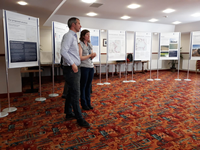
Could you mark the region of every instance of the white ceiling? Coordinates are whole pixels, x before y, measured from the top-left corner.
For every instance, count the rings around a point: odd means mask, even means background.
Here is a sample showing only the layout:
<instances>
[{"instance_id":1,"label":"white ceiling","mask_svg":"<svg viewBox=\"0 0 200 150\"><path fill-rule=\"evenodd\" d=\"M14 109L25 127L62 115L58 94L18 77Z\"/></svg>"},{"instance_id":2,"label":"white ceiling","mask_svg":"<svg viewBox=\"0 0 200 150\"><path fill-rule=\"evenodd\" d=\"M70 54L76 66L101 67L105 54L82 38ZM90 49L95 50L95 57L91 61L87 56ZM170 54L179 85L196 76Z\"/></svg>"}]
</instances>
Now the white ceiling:
<instances>
[{"instance_id":1,"label":"white ceiling","mask_svg":"<svg viewBox=\"0 0 200 150\"><path fill-rule=\"evenodd\" d=\"M200 17L191 17L191 15L198 12L200 13L200 0L96 0L95 3L99 3L104 4L98 8L90 7L91 3L84 3L80 0L23 0L30 4L26 6L21 6L17 4L17 0L0 0L0 9L3 9L13 11L24 14L40 18L40 24L43 25L48 18L50 19L53 14L57 15L61 15L87 17L86 14L90 12L94 12L99 14L93 18L101 18L108 19L121 20L120 17L127 15L131 17L128 21L148 22L153 17L159 20L155 23L167 24L171 24L175 21L179 21L183 23L186 23L200 21ZM126 7L131 4L136 3L141 5L141 7L137 9L130 9ZM176 10L175 12L168 14L163 13L162 11L167 8L171 8ZM61 6L62 1L64 2ZM163 16L168 16L167 18Z\"/></svg>"}]
</instances>

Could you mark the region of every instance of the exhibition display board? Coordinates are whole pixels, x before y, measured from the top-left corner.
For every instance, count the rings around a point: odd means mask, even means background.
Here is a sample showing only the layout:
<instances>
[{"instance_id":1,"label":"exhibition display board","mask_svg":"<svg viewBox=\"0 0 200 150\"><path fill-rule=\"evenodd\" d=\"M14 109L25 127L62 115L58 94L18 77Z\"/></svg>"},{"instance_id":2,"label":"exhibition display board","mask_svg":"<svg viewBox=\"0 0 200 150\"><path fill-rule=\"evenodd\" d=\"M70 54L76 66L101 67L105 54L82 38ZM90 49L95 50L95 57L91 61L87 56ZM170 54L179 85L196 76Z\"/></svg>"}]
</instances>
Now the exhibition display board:
<instances>
[{"instance_id":1,"label":"exhibition display board","mask_svg":"<svg viewBox=\"0 0 200 150\"><path fill-rule=\"evenodd\" d=\"M136 32L135 35L135 45L134 56L134 60L150 60L151 52L152 35L150 32L149 32Z\"/></svg>"},{"instance_id":2,"label":"exhibition display board","mask_svg":"<svg viewBox=\"0 0 200 150\"><path fill-rule=\"evenodd\" d=\"M81 27L81 31L85 29L90 31L90 41L93 47L92 48L93 52L97 53L96 54L96 58L95 56L92 61L95 62L99 62L100 60L100 43L99 45L100 41L100 30L98 29L82 28Z\"/></svg>"},{"instance_id":3,"label":"exhibition display board","mask_svg":"<svg viewBox=\"0 0 200 150\"><path fill-rule=\"evenodd\" d=\"M200 60L200 31L195 31L197 32L191 32L191 36L190 41L191 39L190 44L190 59L193 60Z\"/></svg>"},{"instance_id":4,"label":"exhibition display board","mask_svg":"<svg viewBox=\"0 0 200 150\"><path fill-rule=\"evenodd\" d=\"M39 19L37 18L21 14L5 10L3 10L4 20L4 31L5 49L6 61L8 68L17 68L33 66L38 66L39 60Z\"/></svg>"},{"instance_id":5,"label":"exhibition display board","mask_svg":"<svg viewBox=\"0 0 200 150\"><path fill-rule=\"evenodd\" d=\"M126 39L126 35L125 31L117 30L108 30L107 41L107 60L110 61L121 60L125 60L126 58L126 43L125 45Z\"/></svg>"},{"instance_id":6,"label":"exhibition display board","mask_svg":"<svg viewBox=\"0 0 200 150\"><path fill-rule=\"evenodd\" d=\"M53 54L54 64L60 64L61 60L61 53L60 55L61 45L62 39L65 33L67 33L69 30L68 26L66 25L68 24L65 24L57 22L52 22L52 40Z\"/></svg>"},{"instance_id":7,"label":"exhibition display board","mask_svg":"<svg viewBox=\"0 0 200 150\"><path fill-rule=\"evenodd\" d=\"M173 32L169 33L160 33L160 37L159 40L160 38L159 44L160 42L159 49L160 47L159 54L159 59L162 60L177 60L179 59L180 47L180 32Z\"/></svg>"}]
</instances>

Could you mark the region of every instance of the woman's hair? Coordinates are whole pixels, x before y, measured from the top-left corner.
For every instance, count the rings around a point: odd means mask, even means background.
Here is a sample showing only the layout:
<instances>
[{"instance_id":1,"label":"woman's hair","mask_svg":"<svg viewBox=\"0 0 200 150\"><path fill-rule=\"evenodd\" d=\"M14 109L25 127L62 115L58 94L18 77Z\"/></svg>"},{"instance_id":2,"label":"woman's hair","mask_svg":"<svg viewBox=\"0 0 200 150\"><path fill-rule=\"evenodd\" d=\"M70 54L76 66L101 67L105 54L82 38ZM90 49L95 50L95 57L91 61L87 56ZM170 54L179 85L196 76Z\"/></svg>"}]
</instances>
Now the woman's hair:
<instances>
[{"instance_id":1,"label":"woman's hair","mask_svg":"<svg viewBox=\"0 0 200 150\"><path fill-rule=\"evenodd\" d=\"M84 29L86 30L82 30L81 33L80 37L80 41L84 42L84 36L89 32L91 31ZM90 41L89 42L90 44Z\"/></svg>"}]
</instances>

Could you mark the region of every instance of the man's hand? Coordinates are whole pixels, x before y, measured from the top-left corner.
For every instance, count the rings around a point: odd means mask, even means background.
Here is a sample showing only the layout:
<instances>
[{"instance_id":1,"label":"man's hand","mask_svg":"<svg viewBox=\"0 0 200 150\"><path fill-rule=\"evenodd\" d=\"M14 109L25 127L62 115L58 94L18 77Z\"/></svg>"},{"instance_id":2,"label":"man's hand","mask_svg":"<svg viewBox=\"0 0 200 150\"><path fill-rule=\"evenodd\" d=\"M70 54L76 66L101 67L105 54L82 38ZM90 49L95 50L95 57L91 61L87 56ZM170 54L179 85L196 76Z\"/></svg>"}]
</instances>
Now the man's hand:
<instances>
[{"instance_id":1,"label":"man's hand","mask_svg":"<svg viewBox=\"0 0 200 150\"><path fill-rule=\"evenodd\" d=\"M73 63L72 68L73 72L76 73L78 72L78 67L74 64Z\"/></svg>"}]
</instances>

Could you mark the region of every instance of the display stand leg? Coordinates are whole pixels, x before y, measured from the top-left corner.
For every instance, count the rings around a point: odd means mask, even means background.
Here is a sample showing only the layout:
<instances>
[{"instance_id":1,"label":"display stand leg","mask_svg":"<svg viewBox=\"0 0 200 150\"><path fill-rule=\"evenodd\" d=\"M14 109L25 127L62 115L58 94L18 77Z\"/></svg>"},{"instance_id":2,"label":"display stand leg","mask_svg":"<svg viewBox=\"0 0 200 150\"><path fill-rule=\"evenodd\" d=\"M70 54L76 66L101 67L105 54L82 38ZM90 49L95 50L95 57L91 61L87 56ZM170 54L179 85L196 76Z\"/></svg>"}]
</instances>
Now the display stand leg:
<instances>
[{"instance_id":1,"label":"display stand leg","mask_svg":"<svg viewBox=\"0 0 200 150\"><path fill-rule=\"evenodd\" d=\"M191 81L191 79L188 79L189 77L189 63L190 61L188 59L188 69L187 74L187 79L184 79L186 81Z\"/></svg>"},{"instance_id":2,"label":"display stand leg","mask_svg":"<svg viewBox=\"0 0 200 150\"><path fill-rule=\"evenodd\" d=\"M0 118L2 118L8 116L8 112L1 112L1 100L0 103Z\"/></svg>"},{"instance_id":3,"label":"display stand leg","mask_svg":"<svg viewBox=\"0 0 200 150\"><path fill-rule=\"evenodd\" d=\"M127 60L126 58L125 69L125 81L124 79L123 83L128 83L129 81L127 79Z\"/></svg>"},{"instance_id":4,"label":"display stand leg","mask_svg":"<svg viewBox=\"0 0 200 150\"><path fill-rule=\"evenodd\" d=\"M158 78L159 74L158 67L158 58L157 61L157 78L153 80L159 81L162 80Z\"/></svg>"},{"instance_id":5,"label":"display stand leg","mask_svg":"<svg viewBox=\"0 0 200 150\"><path fill-rule=\"evenodd\" d=\"M41 97L41 71L39 71L39 85L40 97L35 99L35 101L45 101L47 99L45 97ZM41 70L40 63L39 65L39 70Z\"/></svg>"},{"instance_id":6,"label":"display stand leg","mask_svg":"<svg viewBox=\"0 0 200 150\"><path fill-rule=\"evenodd\" d=\"M110 85L110 83L108 81L108 70L109 70L107 62L106 63L106 82L103 83L106 85Z\"/></svg>"},{"instance_id":7,"label":"display stand leg","mask_svg":"<svg viewBox=\"0 0 200 150\"><path fill-rule=\"evenodd\" d=\"M8 69L6 65L6 74L7 88L8 102L8 108L3 109L3 112L8 112L6 113L10 112L14 112L18 109L15 107L10 107L10 99L9 86L8 72ZM3 115L3 114L2 113L2 115ZM4 115L5 115L5 114L4 113Z\"/></svg>"},{"instance_id":8,"label":"display stand leg","mask_svg":"<svg viewBox=\"0 0 200 150\"><path fill-rule=\"evenodd\" d=\"M99 85L103 85L105 84L101 83L101 60L100 63L100 71L99 76L100 82L96 84Z\"/></svg>"},{"instance_id":9,"label":"display stand leg","mask_svg":"<svg viewBox=\"0 0 200 150\"><path fill-rule=\"evenodd\" d=\"M48 97L56 97L60 95L56 93L54 93L54 60L52 63L52 85L53 83L52 88L52 93L48 95L50 96ZM54 58L53 56L52 58Z\"/></svg>"}]
</instances>

